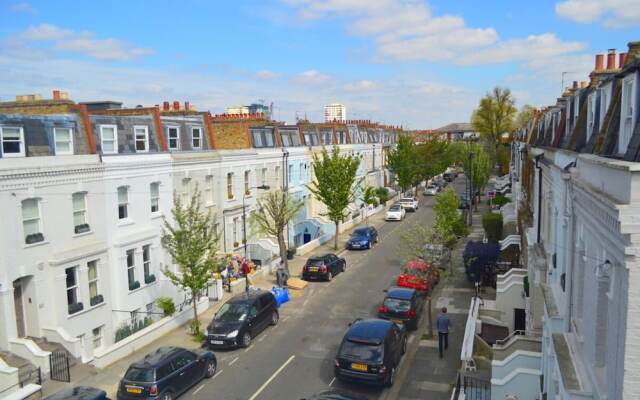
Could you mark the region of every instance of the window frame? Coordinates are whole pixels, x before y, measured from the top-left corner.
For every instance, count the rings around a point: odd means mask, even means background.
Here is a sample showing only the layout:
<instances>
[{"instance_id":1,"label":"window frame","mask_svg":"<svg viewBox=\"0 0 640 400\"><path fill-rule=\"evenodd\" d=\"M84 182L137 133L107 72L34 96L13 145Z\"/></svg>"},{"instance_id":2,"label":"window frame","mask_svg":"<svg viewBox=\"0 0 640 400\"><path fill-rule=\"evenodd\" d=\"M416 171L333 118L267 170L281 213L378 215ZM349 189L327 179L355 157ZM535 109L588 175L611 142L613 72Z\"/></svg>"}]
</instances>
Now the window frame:
<instances>
[{"instance_id":1,"label":"window frame","mask_svg":"<svg viewBox=\"0 0 640 400\"><path fill-rule=\"evenodd\" d=\"M249 170L245 170L244 173L244 195L247 196L251 196L251 171Z\"/></svg>"},{"instance_id":2,"label":"window frame","mask_svg":"<svg viewBox=\"0 0 640 400\"><path fill-rule=\"evenodd\" d=\"M147 244L142 246L143 268L143 273L144 277L150 276L152 274L151 269L151 244Z\"/></svg>"},{"instance_id":3,"label":"window frame","mask_svg":"<svg viewBox=\"0 0 640 400\"><path fill-rule=\"evenodd\" d=\"M234 193L234 173L232 172L228 172L227 175L227 200L232 200L235 198Z\"/></svg>"},{"instance_id":4,"label":"window frame","mask_svg":"<svg viewBox=\"0 0 640 400\"><path fill-rule=\"evenodd\" d=\"M74 227L75 228L84 224L89 225L88 215L87 192L82 190L81 192L72 193L72 212ZM84 208L79 210L75 208L74 196L81 195L83 196L83 202ZM83 220L85 221L80 224L76 224L76 214L81 212L84 214Z\"/></svg>"},{"instance_id":5,"label":"window frame","mask_svg":"<svg viewBox=\"0 0 640 400\"><path fill-rule=\"evenodd\" d=\"M178 126L167 126L167 146L168 150L180 150L180 127ZM176 133L175 138L172 139L171 134L172 129L173 131L174 129ZM171 147L171 140L175 140L176 142L176 147Z\"/></svg>"},{"instance_id":6,"label":"window frame","mask_svg":"<svg viewBox=\"0 0 640 400\"><path fill-rule=\"evenodd\" d=\"M99 283L100 277L98 259L92 260L87 262L87 285L90 299L95 296L100 295L100 287ZM92 280L90 275L91 265L95 266L95 276ZM91 288L92 284L95 284L95 292L96 292L94 296L91 295Z\"/></svg>"},{"instance_id":7,"label":"window frame","mask_svg":"<svg viewBox=\"0 0 640 400\"><path fill-rule=\"evenodd\" d=\"M118 129L117 125L111 124L101 124L99 129L100 131L100 136L101 150L102 154L118 154ZM104 136L104 129L107 128L113 129L113 139L108 141L113 141L113 151L105 151L104 145L105 141Z\"/></svg>"},{"instance_id":8,"label":"window frame","mask_svg":"<svg viewBox=\"0 0 640 400\"><path fill-rule=\"evenodd\" d=\"M26 153L26 145L24 135L24 128L19 126L10 126L6 125L4 126L0 125L0 151L3 158L21 157L25 157ZM18 129L19 133L19 139L18 141L20 145L20 152L16 153L11 152L7 154L4 150L5 135L4 130L8 128L11 129ZM10 142L15 142L14 140Z\"/></svg>"},{"instance_id":9,"label":"window frame","mask_svg":"<svg viewBox=\"0 0 640 400\"><path fill-rule=\"evenodd\" d=\"M193 126L190 128L191 132L191 141L192 149L199 150L203 148L202 144L203 140L202 133L203 129L199 126ZM197 147L195 144L196 137L194 135L195 130L196 132L197 130L198 134L197 140L199 141L199 145Z\"/></svg>"},{"instance_id":10,"label":"window frame","mask_svg":"<svg viewBox=\"0 0 640 400\"><path fill-rule=\"evenodd\" d=\"M267 184L267 179L268 169L265 167L261 169L261 184L262 186L266 186Z\"/></svg>"},{"instance_id":11,"label":"window frame","mask_svg":"<svg viewBox=\"0 0 640 400\"><path fill-rule=\"evenodd\" d=\"M26 233L25 224L26 221L31 221L38 220L38 232L33 233L36 234L41 233L44 237L42 218L41 199L36 197L27 198L22 200L20 204L21 206L21 218L23 230L23 236L26 243L26 238L29 234ZM29 200L32 200L36 202L37 218L33 218L25 219L24 214L24 203Z\"/></svg>"},{"instance_id":12,"label":"window frame","mask_svg":"<svg viewBox=\"0 0 640 400\"><path fill-rule=\"evenodd\" d=\"M125 263L127 271L127 277L128 287L131 288L132 284L136 282L136 276L135 249L126 249L125 252ZM131 255L131 266L128 261L130 260L129 255Z\"/></svg>"},{"instance_id":13,"label":"window frame","mask_svg":"<svg viewBox=\"0 0 640 400\"><path fill-rule=\"evenodd\" d=\"M209 206L215 204L214 197L214 187L215 183L214 180L214 176L211 174L209 174L205 176L205 187L204 191L205 197L205 204Z\"/></svg>"},{"instance_id":14,"label":"window frame","mask_svg":"<svg viewBox=\"0 0 640 400\"><path fill-rule=\"evenodd\" d=\"M97 327L92 329L92 340L93 348L94 350L99 349L103 347L103 331L104 325L101 325ZM96 341L98 341L100 345L96 346L96 345ZM96 336L96 329L98 333Z\"/></svg>"},{"instance_id":15,"label":"window frame","mask_svg":"<svg viewBox=\"0 0 640 400\"><path fill-rule=\"evenodd\" d=\"M160 182L154 182L150 183L150 207L151 213L155 214L160 212L160 205L159 207L160 201ZM155 190L156 192L154 196L154 187L156 188ZM154 205L156 209L154 211Z\"/></svg>"},{"instance_id":16,"label":"window frame","mask_svg":"<svg viewBox=\"0 0 640 400\"><path fill-rule=\"evenodd\" d=\"M181 181L181 192L180 192L182 204L184 207L188 207L189 204L191 200L191 178L187 177L184 177Z\"/></svg>"},{"instance_id":17,"label":"window frame","mask_svg":"<svg viewBox=\"0 0 640 400\"><path fill-rule=\"evenodd\" d=\"M70 306L71 304L75 304L79 303L80 297L78 281L78 267L79 266L75 265L70 267L65 268L65 291L67 299L67 306ZM74 283L73 285L69 286L68 279L68 270L72 270ZM73 294L75 298L75 302L70 304L69 300L69 291L73 291Z\"/></svg>"},{"instance_id":18,"label":"window frame","mask_svg":"<svg viewBox=\"0 0 640 400\"><path fill-rule=\"evenodd\" d=\"M637 97L636 94L636 82L634 74L625 77L622 81L620 123L620 131L618 145L618 153L622 154L626 153L629 144L633 135L633 131L635 122L636 106L635 102ZM625 128L627 119L630 120L629 124L630 128L628 133ZM625 95L626 87L629 86L629 91L628 95Z\"/></svg>"},{"instance_id":19,"label":"window frame","mask_svg":"<svg viewBox=\"0 0 640 400\"><path fill-rule=\"evenodd\" d=\"M74 155L74 143L73 139L74 129L71 127L53 127L53 131L54 151L55 155ZM69 151L63 152L58 150L58 144L57 135L58 131L63 131L61 130L65 130L68 132L69 136L68 142L69 146Z\"/></svg>"},{"instance_id":20,"label":"window frame","mask_svg":"<svg viewBox=\"0 0 640 400\"><path fill-rule=\"evenodd\" d=\"M148 153L149 151L149 131L148 126L144 125L135 125L133 126L134 138L134 149L136 153ZM138 130L144 130L144 141L145 149L143 150L138 150L138 146L137 146L139 141L138 136Z\"/></svg>"},{"instance_id":21,"label":"window frame","mask_svg":"<svg viewBox=\"0 0 640 400\"><path fill-rule=\"evenodd\" d=\"M117 193L118 215L118 220L121 221L129 219L129 215L128 210L130 202L129 201L129 186L118 186L117 189ZM120 189L124 189L124 193L126 197L125 202L121 204L120 193ZM124 217L121 216L121 207L123 207L124 213Z\"/></svg>"}]
</instances>

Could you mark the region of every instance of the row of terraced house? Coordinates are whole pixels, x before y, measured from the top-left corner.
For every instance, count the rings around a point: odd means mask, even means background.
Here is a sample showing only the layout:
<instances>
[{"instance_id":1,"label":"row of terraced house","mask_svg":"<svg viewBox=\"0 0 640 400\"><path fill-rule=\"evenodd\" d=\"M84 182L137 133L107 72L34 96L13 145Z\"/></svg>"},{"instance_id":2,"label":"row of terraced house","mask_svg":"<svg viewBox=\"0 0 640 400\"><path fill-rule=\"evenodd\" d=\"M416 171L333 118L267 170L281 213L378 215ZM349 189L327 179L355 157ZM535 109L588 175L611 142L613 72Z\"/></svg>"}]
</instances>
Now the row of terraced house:
<instances>
[{"instance_id":1,"label":"row of terraced house","mask_svg":"<svg viewBox=\"0 0 640 400\"><path fill-rule=\"evenodd\" d=\"M539 111L527 127L518 133L512 147L512 194L520 239L522 267L513 269L498 277L495 305L511 335L493 346L492 375L492 399L639 399L640 377L640 42L631 42L627 51L617 55L614 50L596 56L589 82L575 82L558 97L555 104Z\"/></svg>"},{"instance_id":2,"label":"row of terraced house","mask_svg":"<svg viewBox=\"0 0 640 400\"><path fill-rule=\"evenodd\" d=\"M348 121L344 123L310 123L304 120L292 126L270 120L262 114L218 115L197 111L186 102L164 102L161 106L125 108L118 101L75 103L66 94L54 90L52 99L42 100L36 96L18 96L16 101L0 103L0 196L2 228L0 232L0 350L5 357L20 356L47 371L49 367L47 344L56 343L79 360L104 366L128 351L116 337L119 328L156 315L155 300L160 296L172 297L177 305L185 301L185 294L176 288L162 275L163 268L176 269L160 242L163 217L171 218L174 194L187 201L198 188L203 206L214 214L221 253L243 253L243 210L248 216L262 192L259 187L269 186L270 190L284 190L304 202L304 208L288 226L288 243L302 251L329 240L335 233L335 226L323 217L324 206L306 188L313 178L312 155L335 146L362 159L358 174L370 186L390 186L392 179L385 167L387 150L396 142L401 129L364 121ZM277 245L273 238L259 237L247 228L247 257L266 267L276 259ZM372 211L359 199L349 206L344 227L362 218L363 213ZM0 376L8 367L0 361ZM209 306L205 298L200 307Z\"/></svg>"}]
</instances>

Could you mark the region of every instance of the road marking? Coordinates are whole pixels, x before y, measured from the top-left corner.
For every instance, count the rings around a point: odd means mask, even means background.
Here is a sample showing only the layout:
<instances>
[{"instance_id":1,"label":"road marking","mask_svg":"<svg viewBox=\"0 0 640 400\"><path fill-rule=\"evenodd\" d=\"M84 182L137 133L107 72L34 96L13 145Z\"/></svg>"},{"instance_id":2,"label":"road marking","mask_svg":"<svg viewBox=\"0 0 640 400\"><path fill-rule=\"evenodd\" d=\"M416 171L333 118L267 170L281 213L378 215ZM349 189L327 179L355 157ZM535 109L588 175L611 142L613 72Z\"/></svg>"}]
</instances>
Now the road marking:
<instances>
[{"instance_id":1,"label":"road marking","mask_svg":"<svg viewBox=\"0 0 640 400\"><path fill-rule=\"evenodd\" d=\"M192 394L194 396L202 389L203 389L205 385L203 384L200 386L195 390L194 391Z\"/></svg>"},{"instance_id":2,"label":"road marking","mask_svg":"<svg viewBox=\"0 0 640 400\"><path fill-rule=\"evenodd\" d=\"M330 388L334 382L336 378L335 377L330 381L329 386Z\"/></svg>"},{"instance_id":3,"label":"road marking","mask_svg":"<svg viewBox=\"0 0 640 400\"><path fill-rule=\"evenodd\" d=\"M261 342L269 335L265 333L265 334L261 336L258 340L258 342Z\"/></svg>"},{"instance_id":4,"label":"road marking","mask_svg":"<svg viewBox=\"0 0 640 400\"><path fill-rule=\"evenodd\" d=\"M290 316L284 316L286 317L282 318L282 322L284 322L290 318Z\"/></svg>"},{"instance_id":5,"label":"road marking","mask_svg":"<svg viewBox=\"0 0 640 400\"><path fill-rule=\"evenodd\" d=\"M271 377L247 400L255 400L257 397L281 371L295 358L295 355L291 355L291 357L273 373Z\"/></svg>"},{"instance_id":6,"label":"road marking","mask_svg":"<svg viewBox=\"0 0 640 400\"><path fill-rule=\"evenodd\" d=\"M223 372L223 369L219 370L211 379L214 379L218 376Z\"/></svg>"},{"instance_id":7,"label":"road marking","mask_svg":"<svg viewBox=\"0 0 640 400\"><path fill-rule=\"evenodd\" d=\"M237 357L233 359L229 364L229 366L233 365L237 360L238 362L239 357Z\"/></svg>"},{"instance_id":8,"label":"road marking","mask_svg":"<svg viewBox=\"0 0 640 400\"><path fill-rule=\"evenodd\" d=\"M251 345L246 349L243 351L246 353L252 349L253 345Z\"/></svg>"}]
</instances>

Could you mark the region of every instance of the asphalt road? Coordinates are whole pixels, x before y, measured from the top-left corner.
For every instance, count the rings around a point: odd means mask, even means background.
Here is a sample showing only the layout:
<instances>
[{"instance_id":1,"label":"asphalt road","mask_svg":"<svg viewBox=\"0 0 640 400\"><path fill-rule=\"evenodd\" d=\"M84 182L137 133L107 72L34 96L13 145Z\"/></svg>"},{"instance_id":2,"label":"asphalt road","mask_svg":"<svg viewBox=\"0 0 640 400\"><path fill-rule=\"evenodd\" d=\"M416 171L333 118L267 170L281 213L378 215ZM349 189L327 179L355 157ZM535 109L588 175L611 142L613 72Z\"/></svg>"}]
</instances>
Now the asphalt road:
<instances>
[{"instance_id":1,"label":"asphalt road","mask_svg":"<svg viewBox=\"0 0 640 400\"><path fill-rule=\"evenodd\" d=\"M266 330L253 340L253 344L249 348L227 351L217 351L218 362L218 372L214 378L203 381L192 388L183 398L241 400L297 400L331 388L341 388L362 394L372 400L389 398L387 389L336 382L333 373L333 361L340 342L348 326L356 317L374 317L385 290L400 272L402 263L401 250L401 232L413 223L430 224L434 217L432 209L434 198L419 196L421 206L416 213L408 213L404 221L385 223L379 230L382 239L372 250L346 251L338 254L345 257L347 264L346 272L335 277L332 282L310 282L303 296L293 299L281 308L279 324ZM419 339L410 334L410 343ZM396 385L403 384L397 380Z\"/></svg>"}]
</instances>

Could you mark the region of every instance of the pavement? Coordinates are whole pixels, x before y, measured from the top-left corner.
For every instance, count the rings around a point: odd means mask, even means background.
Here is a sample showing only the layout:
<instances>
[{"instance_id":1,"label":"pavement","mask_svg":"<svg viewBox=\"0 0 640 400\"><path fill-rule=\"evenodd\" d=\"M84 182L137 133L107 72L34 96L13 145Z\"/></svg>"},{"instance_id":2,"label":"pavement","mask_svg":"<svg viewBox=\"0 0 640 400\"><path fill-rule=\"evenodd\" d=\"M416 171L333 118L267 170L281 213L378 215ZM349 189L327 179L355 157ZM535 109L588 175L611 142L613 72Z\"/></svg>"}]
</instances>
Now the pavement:
<instances>
[{"instance_id":1,"label":"pavement","mask_svg":"<svg viewBox=\"0 0 640 400\"><path fill-rule=\"evenodd\" d=\"M394 386L390 389L347 384L336 381L333 375L333 360L342 337L348 326L355 318L375 316L385 289L392 285L403 264L401 233L413 223L432 224L434 217L432 206L435 198L420 196L420 209L400 222L385 222L383 211L370 217L367 225L377 226L381 240L373 249L360 251L332 250L332 241L303 256L297 256L288 263L292 277L299 275L307 257L331 252L346 258L347 271L336 276L332 282L312 282L302 291L290 291L292 300L281 307L279 325L270 327L255 338L249 348L216 352L218 371L214 377L196 384L182 398L205 399L263 400L270 399L301 399L330 388L340 388L361 394L370 399L448 399L460 364L460 350L469 301L473 292L460 269L460 249L454 257L455 274L441 281L432 298L433 320L437 317L436 307L449 306L453 326L448 350L442 360L437 356L437 342L422 339L427 327L427 317L423 316L419 330L410 334L408 351L403 360ZM160 346L173 345L195 348L199 345L180 327L101 371L82 364L71 369L73 383L104 388L113 399L118 383L129 364ZM252 286L268 289L275 285L275 276L265 274L253 278ZM222 301L213 303L200 319L205 326L230 294L226 293ZM453 186L460 192L464 187L464 178L458 178ZM350 230L339 235L339 243L346 243ZM53 387L48 381L43 387L44 394L51 394Z\"/></svg>"}]
</instances>

